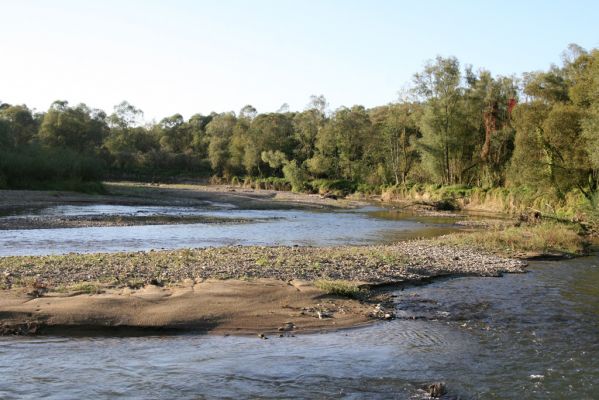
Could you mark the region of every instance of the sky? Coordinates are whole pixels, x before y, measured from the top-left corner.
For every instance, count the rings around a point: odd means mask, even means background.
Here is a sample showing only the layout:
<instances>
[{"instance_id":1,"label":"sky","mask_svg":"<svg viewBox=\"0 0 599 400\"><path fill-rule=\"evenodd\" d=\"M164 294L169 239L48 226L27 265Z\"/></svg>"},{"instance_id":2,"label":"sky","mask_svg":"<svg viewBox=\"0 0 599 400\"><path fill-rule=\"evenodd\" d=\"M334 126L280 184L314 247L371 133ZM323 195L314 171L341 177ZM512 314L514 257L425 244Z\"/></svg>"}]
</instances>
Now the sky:
<instances>
[{"instance_id":1,"label":"sky","mask_svg":"<svg viewBox=\"0 0 599 400\"><path fill-rule=\"evenodd\" d=\"M54 100L66 100L73 105L82 102L110 113L115 105L125 100L143 110L148 121L179 113L187 118L196 113L237 111L249 103L260 112L274 112L286 102L291 110L304 110L311 95L325 95L331 109L358 104L370 107L397 101L399 92L409 87L413 74L421 70L426 61L437 56L456 56L463 65L470 64L503 75L546 69L553 63L559 63L562 51L572 42L588 49L599 46L599 1L503 1L299 0L138 1L134 0L46 0L0 0L0 101L12 104L25 104L40 111L45 111Z\"/></svg>"}]
</instances>

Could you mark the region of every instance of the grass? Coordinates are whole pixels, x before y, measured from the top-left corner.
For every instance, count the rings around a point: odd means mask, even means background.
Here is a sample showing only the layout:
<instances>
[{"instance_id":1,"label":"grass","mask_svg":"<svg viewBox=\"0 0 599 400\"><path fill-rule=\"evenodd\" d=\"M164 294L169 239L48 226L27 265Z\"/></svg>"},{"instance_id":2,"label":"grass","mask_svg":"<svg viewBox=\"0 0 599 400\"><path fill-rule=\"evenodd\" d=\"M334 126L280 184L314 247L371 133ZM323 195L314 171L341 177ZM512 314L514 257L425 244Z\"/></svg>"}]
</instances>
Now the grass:
<instances>
[{"instance_id":1,"label":"grass","mask_svg":"<svg viewBox=\"0 0 599 400\"><path fill-rule=\"evenodd\" d=\"M146 282L142 279L135 278L127 281L127 287L129 287L131 289L139 289L143 287L144 287Z\"/></svg>"},{"instance_id":2,"label":"grass","mask_svg":"<svg viewBox=\"0 0 599 400\"><path fill-rule=\"evenodd\" d=\"M341 296L351 298L355 298L353 299L364 297L366 290L362 289L354 282L349 281L345 280L331 280L321 279L314 282L315 286L329 294Z\"/></svg>"},{"instance_id":3,"label":"grass","mask_svg":"<svg viewBox=\"0 0 599 400\"><path fill-rule=\"evenodd\" d=\"M474 232L450 234L437 239L443 243L461 246L472 247L483 250L510 255L517 255L523 253L534 253L538 254L557 253L575 255L584 254L587 244L585 238L581 236L573 226L554 222L544 222L539 224L516 227L500 228Z\"/></svg>"},{"instance_id":4,"label":"grass","mask_svg":"<svg viewBox=\"0 0 599 400\"><path fill-rule=\"evenodd\" d=\"M597 206L599 197L590 203L579 190L574 189L560 197L548 189L536 189L528 187L492 188L473 187L462 185L443 186L439 185L410 184L385 187L382 192L382 200L387 201L412 201L425 202L468 210L479 210L506 213L514 215L538 211L544 216L570 221L585 222L593 229L599 229L599 214Z\"/></svg>"},{"instance_id":5,"label":"grass","mask_svg":"<svg viewBox=\"0 0 599 400\"><path fill-rule=\"evenodd\" d=\"M104 292L103 285L99 283L93 282L83 282L75 284L69 286L57 288L53 291L60 292L74 292L84 294L99 294Z\"/></svg>"}]
</instances>

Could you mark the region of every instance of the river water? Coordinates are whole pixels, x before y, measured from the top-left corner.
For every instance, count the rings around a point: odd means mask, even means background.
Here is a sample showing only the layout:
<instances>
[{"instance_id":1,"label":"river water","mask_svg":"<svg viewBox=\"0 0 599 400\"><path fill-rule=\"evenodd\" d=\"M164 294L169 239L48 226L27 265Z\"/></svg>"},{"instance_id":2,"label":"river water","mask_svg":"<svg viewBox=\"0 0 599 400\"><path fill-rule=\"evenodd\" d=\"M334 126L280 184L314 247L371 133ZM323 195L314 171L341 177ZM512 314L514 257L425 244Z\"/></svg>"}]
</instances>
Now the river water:
<instances>
[{"instance_id":1,"label":"river water","mask_svg":"<svg viewBox=\"0 0 599 400\"><path fill-rule=\"evenodd\" d=\"M310 334L264 340L253 337L227 337L203 335L136 337L0 337L0 398L97 399L132 398L145 399L164 398L191 399L214 398L286 398L411 399L426 398L421 385L444 380L451 398L476 399L599 399L599 255L564 261L532 262L527 273L508 275L501 278L459 278L438 280L427 285L394 291L398 319L361 328L323 334ZM368 216L368 211L356 215L357 221L373 219L392 224L393 219ZM381 240L395 235L392 227L387 236L375 229ZM409 224L426 224L416 221L403 221Z\"/></svg>"},{"instance_id":2,"label":"river water","mask_svg":"<svg viewBox=\"0 0 599 400\"><path fill-rule=\"evenodd\" d=\"M293 245L326 246L353 244L357 245L392 242L416 236L433 236L457 230L450 220L435 218L407 218L392 211L371 207L342 211L270 210L243 210L231 209L226 203L214 204L209 208L104 205L68 206L64 205L32 210L23 210L0 218L39 217L91 217L105 215L142 216L160 215L165 216L199 216L254 220L250 223L204 224L186 224L46 229L0 230L0 256L57 254L72 252L108 252L234 245Z\"/></svg>"}]
</instances>

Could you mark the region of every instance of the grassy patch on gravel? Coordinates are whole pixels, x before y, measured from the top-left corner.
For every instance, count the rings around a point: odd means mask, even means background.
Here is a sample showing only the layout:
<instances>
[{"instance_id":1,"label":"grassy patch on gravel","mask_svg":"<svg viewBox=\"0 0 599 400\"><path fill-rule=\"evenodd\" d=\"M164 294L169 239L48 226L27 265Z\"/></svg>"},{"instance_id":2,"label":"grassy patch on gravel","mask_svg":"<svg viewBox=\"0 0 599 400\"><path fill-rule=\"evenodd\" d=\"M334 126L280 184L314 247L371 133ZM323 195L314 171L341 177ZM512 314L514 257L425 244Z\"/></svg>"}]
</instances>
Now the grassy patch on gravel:
<instances>
[{"instance_id":1,"label":"grassy patch on gravel","mask_svg":"<svg viewBox=\"0 0 599 400\"><path fill-rule=\"evenodd\" d=\"M519 227L497 228L467 233L457 233L444 236L436 239L441 242L447 244L470 247L510 255L518 255L522 253L562 253L576 255L585 253L586 242L584 237L580 235L573 226L551 222L545 222L539 224Z\"/></svg>"},{"instance_id":2,"label":"grassy patch on gravel","mask_svg":"<svg viewBox=\"0 0 599 400\"><path fill-rule=\"evenodd\" d=\"M362 289L355 283L350 281L342 280L318 280L313 283L316 287L330 294L337 295L350 298L360 298L366 294L366 290Z\"/></svg>"},{"instance_id":3,"label":"grassy patch on gravel","mask_svg":"<svg viewBox=\"0 0 599 400\"><path fill-rule=\"evenodd\" d=\"M72 292L84 294L99 294L104 292L104 288L102 284L95 282L83 282L80 283L56 289L56 291L61 292Z\"/></svg>"}]
</instances>

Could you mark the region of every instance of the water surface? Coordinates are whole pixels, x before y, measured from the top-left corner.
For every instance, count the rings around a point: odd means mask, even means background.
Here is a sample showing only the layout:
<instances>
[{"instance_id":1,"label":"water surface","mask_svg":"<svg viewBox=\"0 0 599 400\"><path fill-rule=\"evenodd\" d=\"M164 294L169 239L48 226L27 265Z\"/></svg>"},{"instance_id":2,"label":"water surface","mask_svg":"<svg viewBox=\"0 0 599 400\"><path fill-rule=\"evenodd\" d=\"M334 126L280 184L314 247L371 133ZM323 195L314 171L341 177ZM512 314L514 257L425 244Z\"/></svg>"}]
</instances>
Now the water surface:
<instances>
[{"instance_id":1,"label":"water surface","mask_svg":"<svg viewBox=\"0 0 599 400\"><path fill-rule=\"evenodd\" d=\"M466 399L594 399L599 388L599 256L564 261L531 263L528 273L495 278L461 278L440 280L426 286L394 291L398 320L346 331L262 340L254 337L223 337L200 335L137 337L78 337L0 338L0 399L34 398L63 399L166 398L189 399L214 398L343 398L358 399L425 398L420 386L433 381L445 381L451 394ZM206 215L265 219L256 223L219 225L203 224L1 231L0 254L41 254L74 251L109 251L247 244L287 244L320 245L386 243L405 238L432 235L456 229L451 220L411 217L373 207L350 211L237 210L216 205L203 208L105 206L66 206L24 211L19 215L94 215L101 213L117 215L146 214Z\"/></svg>"},{"instance_id":2,"label":"water surface","mask_svg":"<svg viewBox=\"0 0 599 400\"><path fill-rule=\"evenodd\" d=\"M274 210L243 210L233 209L227 204L215 203L208 207L123 206L119 205L55 206L46 208L22 210L16 214L0 217L5 218L40 216L46 217L118 215L131 216L150 216L154 215L175 216L203 216L252 220L253 222L218 224L210 223L157 225L8 230L0 231L0 256L57 254L72 252L109 252L235 245L292 245L329 246L350 244L359 245L379 243L389 243L413 237L437 235L457 230L452 221L423 220L398 218L397 214L374 207L367 207L356 210L334 211Z\"/></svg>"},{"instance_id":3,"label":"water surface","mask_svg":"<svg viewBox=\"0 0 599 400\"><path fill-rule=\"evenodd\" d=\"M430 381L445 381L451 394L466 399L594 399L599 387L599 256L560 262L534 262L526 274L508 275L502 278L462 278L438 281L427 286L395 292L398 313L406 318L354 330L262 340L252 337L223 337L198 335L130 338L109 337L95 338L0 338L0 398L99 399L130 398L167 398L190 399L213 398L345 398L356 399L425 398L419 388Z\"/></svg>"}]
</instances>

